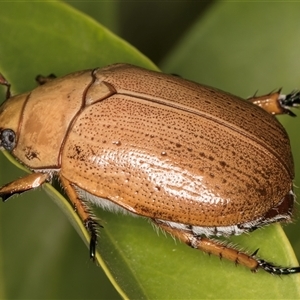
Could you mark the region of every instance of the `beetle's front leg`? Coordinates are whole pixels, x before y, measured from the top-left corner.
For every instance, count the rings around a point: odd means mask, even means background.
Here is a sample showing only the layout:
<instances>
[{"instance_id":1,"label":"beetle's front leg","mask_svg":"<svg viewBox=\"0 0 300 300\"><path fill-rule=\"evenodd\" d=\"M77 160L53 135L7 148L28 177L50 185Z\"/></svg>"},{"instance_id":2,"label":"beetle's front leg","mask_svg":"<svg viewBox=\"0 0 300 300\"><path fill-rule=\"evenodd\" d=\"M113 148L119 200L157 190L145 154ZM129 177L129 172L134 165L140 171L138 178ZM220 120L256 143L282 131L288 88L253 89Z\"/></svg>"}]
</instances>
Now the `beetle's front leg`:
<instances>
[{"instance_id":1,"label":"beetle's front leg","mask_svg":"<svg viewBox=\"0 0 300 300\"><path fill-rule=\"evenodd\" d=\"M90 242L90 258L94 260L95 260L96 247L97 243L97 230L100 225L98 223L95 219L95 217L90 210L86 203L78 197L78 194L77 194L73 184L63 176L59 175L60 180L65 191L76 212L82 221L85 227L88 231L89 232L91 237Z\"/></svg>"},{"instance_id":2,"label":"beetle's front leg","mask_svg":"<svg viewBox=\"0 0 300 300\"><path fill-rule=\"evenodd\" d=\"M231 247L220 241L215 240L204 237L196 236L191 232L171 227L165 223L153 220L157 225L164 230L185 243L191 247L196 249L201 250L209 254L213 254L226 259L233 261L237 264L243 265L251 269L251 271L256 272L258 268L264 269L268 273L279 275L287 275L300 272L300 267L279 267L272 264L264 260L255 257L258 251L258 249L251 255Z\"/></svg>"},{"instance_id":3,"label":"beetle's front leg","mask_svg":"<svg viewBox=\"0 0 300 300\"><path fill-rule=\"evenodd\" d=\"M24 192L35 188L38 187L44 183L49 179L49 174L47 173L33 173L21 178L16 180L1 187L0 190L0 196L2 199L4 201L15 194L20 194Z\"/></svg>"}]
</instances>

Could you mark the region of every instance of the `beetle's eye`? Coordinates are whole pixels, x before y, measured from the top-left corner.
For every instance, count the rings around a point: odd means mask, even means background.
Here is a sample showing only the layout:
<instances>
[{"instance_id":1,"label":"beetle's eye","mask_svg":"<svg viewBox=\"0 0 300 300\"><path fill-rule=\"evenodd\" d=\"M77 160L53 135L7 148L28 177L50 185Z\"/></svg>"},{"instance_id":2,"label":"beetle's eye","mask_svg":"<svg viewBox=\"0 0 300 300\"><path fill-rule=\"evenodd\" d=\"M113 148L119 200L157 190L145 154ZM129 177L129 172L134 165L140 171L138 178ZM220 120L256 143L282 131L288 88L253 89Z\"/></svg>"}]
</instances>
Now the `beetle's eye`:
<instances>
[{"instance_id":1,"label":"beetle's eye","mask_svg":"<svg viewBox=\"0 0 300 300\"><path fill-rule=\"evenodd\" d=\"M0 135L1 142L0 146L1 145L4 149L8 151L12 151L14 148L16 144L16 136L14 131L10 129L5 129L1 131L1 137Z\"/></svg>"}]
</instances>

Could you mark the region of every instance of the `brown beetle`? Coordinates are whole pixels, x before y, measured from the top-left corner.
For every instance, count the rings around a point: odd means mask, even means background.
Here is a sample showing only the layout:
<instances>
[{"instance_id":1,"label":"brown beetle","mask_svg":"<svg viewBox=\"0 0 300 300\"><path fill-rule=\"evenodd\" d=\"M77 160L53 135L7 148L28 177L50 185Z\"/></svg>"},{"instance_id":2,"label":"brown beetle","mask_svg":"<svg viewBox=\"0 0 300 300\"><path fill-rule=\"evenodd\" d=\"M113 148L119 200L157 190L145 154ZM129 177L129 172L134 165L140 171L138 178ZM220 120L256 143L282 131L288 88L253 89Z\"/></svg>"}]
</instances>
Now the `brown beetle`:
<instances>
[{"instance_id":1,"label":"brown beetle","mask_svg":"<svg viewBox=\"0 0 300 300\"><path fill-rule=\"evenodd\" d=\"M295 197L293 191L294 168L289 139L285 130L271 114L293 114L288 108L299 106L299 91L285 96L278 92L245 101L233 95L170 75L163 74L124 64L116 64L105 68L83 71L50 81L28 93L10 97L9 85L2 77L2 84L7 85L7 99L0 108L0 146L11 153L16 159L34 172L0 188L0 196L5 200L14 194L29 190L51 180L52 176L58 176L70 200L91 236L90 247L90 256L94 258L97 239L97 223L89 208L91 203L113 211L124 211L150 218L156 225L193 247L231 260L249 267L254 271L260 268L272 274L288 274L300 272L300 267L287 268L275 266L256 257L256 253L249 255L210 238L216 236L238 235L274 222L290 222Z\"/></svg>"}]
</instances>

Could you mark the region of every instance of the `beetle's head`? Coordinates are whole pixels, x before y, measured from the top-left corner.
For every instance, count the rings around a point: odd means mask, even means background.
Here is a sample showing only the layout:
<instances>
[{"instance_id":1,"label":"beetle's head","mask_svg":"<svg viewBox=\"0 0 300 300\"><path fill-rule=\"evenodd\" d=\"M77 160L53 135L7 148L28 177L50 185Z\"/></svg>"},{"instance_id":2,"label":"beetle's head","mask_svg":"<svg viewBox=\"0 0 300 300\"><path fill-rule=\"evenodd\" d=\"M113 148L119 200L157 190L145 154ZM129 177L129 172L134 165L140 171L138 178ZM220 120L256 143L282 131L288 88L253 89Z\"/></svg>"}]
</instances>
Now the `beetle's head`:
<instances>
[{"instance_id":1,"label":"beetle's head","mask_svg":"<svg viewBox=\"0 0 300 300\"><path fill-rule=\"evenodd\" d=\"M28 94L22 94L10 98L5 101L0 107L0 147L11 152L12 152L16 145L18 139L18 135L20 124L21 117L24 105Z\"/></svg>"}]
</instances>

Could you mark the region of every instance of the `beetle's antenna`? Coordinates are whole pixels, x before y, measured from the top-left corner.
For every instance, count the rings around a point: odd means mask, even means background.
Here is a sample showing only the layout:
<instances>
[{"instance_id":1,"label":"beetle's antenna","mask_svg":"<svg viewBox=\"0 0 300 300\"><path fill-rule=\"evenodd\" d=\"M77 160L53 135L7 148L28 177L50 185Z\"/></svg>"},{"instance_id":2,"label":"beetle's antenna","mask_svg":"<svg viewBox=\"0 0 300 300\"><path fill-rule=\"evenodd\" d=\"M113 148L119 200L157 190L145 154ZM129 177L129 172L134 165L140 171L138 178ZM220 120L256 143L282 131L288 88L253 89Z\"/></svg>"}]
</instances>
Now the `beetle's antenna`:
<instances>
[{"instance_id":1,"label":"beetle's antenna","mask_svg":"<svg viewBox=\"0 0 300 300\"><path fill-rule=\"evenodd\" d=\"M10 98L11 96L11 94L10 90L11 86L10 84L0 72L0 83L1 85L5 85L7 87L6 94L6 100Z\"/></svg>"},{"instance_id":2,"label":"beetle's antenna","mask_svg":"<svg viewBox=\"0 0 300 300\"><path fill-rule=\"evenodd\" d=\"M44 85L46 83L51 81L56 78L56 75L52 74L47 75L49 76L37 75L35 79L38 84L40 85Z\"/></svg>"}]
</instances>

